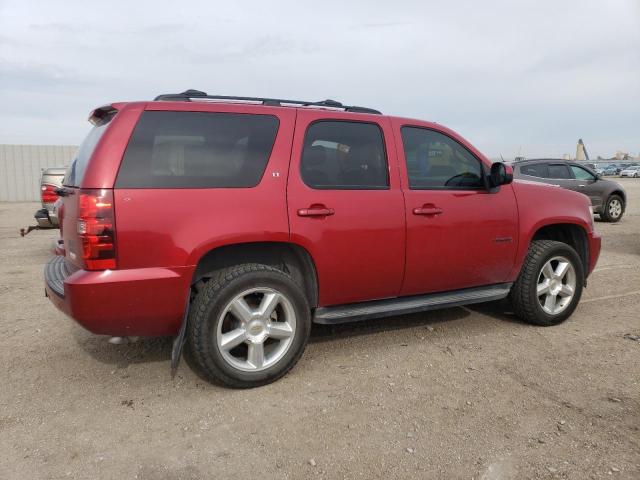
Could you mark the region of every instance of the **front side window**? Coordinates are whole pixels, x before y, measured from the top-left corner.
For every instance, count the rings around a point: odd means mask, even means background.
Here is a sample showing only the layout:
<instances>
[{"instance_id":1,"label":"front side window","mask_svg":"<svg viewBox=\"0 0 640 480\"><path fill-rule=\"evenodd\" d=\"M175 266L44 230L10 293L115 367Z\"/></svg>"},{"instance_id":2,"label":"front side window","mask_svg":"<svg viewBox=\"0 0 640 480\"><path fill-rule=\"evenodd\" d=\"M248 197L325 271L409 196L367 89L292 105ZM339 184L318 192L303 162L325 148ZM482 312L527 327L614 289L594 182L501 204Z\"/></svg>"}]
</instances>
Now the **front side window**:
<instances>
[{"instance_id":1,"label":"front side window","mask_svg":"<svg viewBox=\"0 0 640 480\"><path fill-rule=\"evenodd\" d=\"M596 179L594 175L592 173L581 167L573 165L570 166L570 167L575 178L575 179L580 180L594 181Z\"/></svg>"},{"instance_id":2,"label":"front side window","mask_svg":"<svg viewBox=\"0 0 640 480\"><path fill-rule=\"evenodd\" d=\"M262 178L274 144L279 124L276 116L225 113L159 111L145 111L135 128L126 150L116 183L117 188L246 188L256 186Z\"/></svg>"},{"instance_id":3,"label":"front side window","mask_svg":"<svg viewBox=\"0 0 640 480\"><path fill-rule=\"evenodd\" d=\"M570 179L572 178L569 171L567 165L561 164L548 164L548 174L549 178L554 179Z\"/></svg>"},{"instance_id":4,"label":"front side window","mask_svg":"<svg viewBox=\"0 0 640 480\"><path fill-rule=\"evenodd\" d=\"M316 189L357 189L364 190L387 189L389 185L387 162L382 132L378 125L370 123L337 121L317 121L308 127L305 137L300 167L302 179L307 186Z\"/></svg>"},{"instance_id":5,"label":"front side window","mask_svg":"<svg viewBox=\"0 0 640 480\"><path fill-rule=\"evenodd\" d=\"M477 189L484 188L483 173L480 161L474 156L462 145L453 139L437 131L416 127L402 127L401 131L406 161L410 189Z\"/></svg>"}]
</instances>

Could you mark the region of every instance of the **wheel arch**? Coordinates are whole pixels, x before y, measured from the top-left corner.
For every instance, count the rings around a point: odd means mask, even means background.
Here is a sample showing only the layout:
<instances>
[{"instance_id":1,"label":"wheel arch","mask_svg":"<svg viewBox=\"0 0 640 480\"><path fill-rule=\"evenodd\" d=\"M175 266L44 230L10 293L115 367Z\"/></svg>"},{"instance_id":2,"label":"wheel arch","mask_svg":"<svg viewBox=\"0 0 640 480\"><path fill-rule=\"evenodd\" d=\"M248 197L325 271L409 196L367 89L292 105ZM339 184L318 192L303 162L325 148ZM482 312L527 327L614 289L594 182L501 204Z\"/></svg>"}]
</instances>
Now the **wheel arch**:
<instances>
[{"instance_id":1,"label":"wheel arch","mask_svg":"<svg viewBox=\"0 0 640 480\"><path fill-rule=\"evenodd\" d=\"M626 207L627 197L626 199L626 194L623 190L619 189L614 189L616 190L611 191L608 196L607 199L613 195L617 195L621 197ZM605 202L606 204L606 199Z\"/></svg>"},{"instance_id":2,"label":"wheel arch","mask_svg":"<svg viewBox=\"0 0 640 480\"><path fill-rule=\"evenodd\" d=\"M584 275L584 283L586 286L586 278L589 267L589 245L587 232L582 226L574 223L553 223L539 226L530 238L529 247L534 240L553 240L568 244L576 251L582 262Z\"/></svg>"},{"instance_id":3,"label":"wheel arch","mask_svg":"<svg viewBox=\"0 0 640 480\"><path fill-rule=\"evenodd\" d=\"M315 308L318 303L318 284L317 273L314 261L308 251L300 245L288 242L248 242L223 245L212 249L202 255L196 265L192 279L192 286L203 280L206 280L211 272L224 268L243 263L258 263L272 266L288 273L301 288L307 297L310 307Z\"/></svg>"}]
</instances>

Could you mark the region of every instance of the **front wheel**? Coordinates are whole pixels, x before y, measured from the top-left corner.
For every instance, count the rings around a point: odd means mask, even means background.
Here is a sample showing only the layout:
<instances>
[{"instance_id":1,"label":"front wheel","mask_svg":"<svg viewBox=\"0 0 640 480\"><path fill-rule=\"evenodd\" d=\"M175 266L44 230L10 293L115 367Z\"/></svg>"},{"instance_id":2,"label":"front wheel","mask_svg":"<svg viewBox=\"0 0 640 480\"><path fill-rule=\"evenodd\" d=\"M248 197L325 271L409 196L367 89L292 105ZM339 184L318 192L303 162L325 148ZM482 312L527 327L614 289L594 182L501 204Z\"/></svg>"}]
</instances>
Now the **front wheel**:
<instances>
[{"instance_id":1,"label":"front wheel","mask_svg":"<svg viewBox=\"0 0 640 480\"><path fill-rule=\"evenodd\" d=\"M618 195L614 194L609 196L609 197L603 206L603 209L601 215L601 219L607 222L618 222L622 218L624 211L625 207L624 200Z\"/></svg>"},{"instance_id":2,"label":"front wheel","mask_svg":"<svg viewBox=\"0 0 640 480\"><path fill-rule=\"evenodd\" d=\"M550 240L538 240L532 242L518 278L512 287L511 298L516 315L529 323L542 326L556 325L567 319L576 308L581 296L583 285L583 265L578 255L572 247L564 243Z\"/></svg>"},{"instance_id":3,"label":"front wheel","mask_svg":"<svg viewBox=\"0 0 640 480\"><path fill-rule=\"evenodd\" d=\"M237 388L248 388L260 386L274 381L286 374L296 363L304 351L310 332L311 321L308 303L300 288L287 273L269 266L258 264L243 264L216 271L193 300L188 321L187 344L188 352L196 367L208 380Z\"/></svg>"}]
</instances>

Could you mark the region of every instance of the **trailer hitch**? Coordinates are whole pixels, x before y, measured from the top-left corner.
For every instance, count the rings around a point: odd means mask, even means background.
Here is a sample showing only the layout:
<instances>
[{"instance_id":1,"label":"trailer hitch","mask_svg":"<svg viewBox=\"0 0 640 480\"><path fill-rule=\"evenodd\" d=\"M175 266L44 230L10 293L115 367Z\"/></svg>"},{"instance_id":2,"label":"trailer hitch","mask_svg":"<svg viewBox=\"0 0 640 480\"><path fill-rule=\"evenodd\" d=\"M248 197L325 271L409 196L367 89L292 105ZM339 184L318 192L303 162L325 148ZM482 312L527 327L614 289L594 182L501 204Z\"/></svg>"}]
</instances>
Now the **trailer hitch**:
<instances>
[{"instance_id":1,"label":"trailer hitch","mask_svg":"<svg viewBox=\"0 0 640 480\"><path fill-rule=\"evenodd\" d=\"M38 225L32 226L34 225L31 225L26 228L22 228L20 229L20 233L21 237L23 237L30 233L31 231L35 230L39 230L44 229L44 228Z\"/></svg>"}]
</instances>

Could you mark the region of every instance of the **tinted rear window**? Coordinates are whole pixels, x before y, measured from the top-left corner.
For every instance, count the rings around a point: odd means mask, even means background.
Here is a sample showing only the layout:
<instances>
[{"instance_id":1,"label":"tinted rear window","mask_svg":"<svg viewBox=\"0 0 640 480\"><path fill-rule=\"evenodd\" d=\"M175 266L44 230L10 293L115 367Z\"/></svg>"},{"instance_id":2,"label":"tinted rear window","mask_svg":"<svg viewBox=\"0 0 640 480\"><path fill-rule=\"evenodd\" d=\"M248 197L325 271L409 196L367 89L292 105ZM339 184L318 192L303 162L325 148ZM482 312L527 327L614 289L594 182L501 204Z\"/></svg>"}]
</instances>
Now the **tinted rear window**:
<instances>
[{"instance_id":1,"label":"tinted rear window","mask_svg":"<svg viewBox=\"0 0 640 480\"><path fill-rule=\"evenodd\" d=\"M148 111L143 113L128 144L115 186L122 188L231 188L254 187L260 182L272 150L278 128L278 120L275 116L223 113Z\"/></svg>"},{"instance_id":2,"label":"tinted rear window","mask_svg":"<svg viewBox=\"0 0 640 480\"><path fill-rule=\"evenodd\" d=\"M305 184L315 189L388 189L388 170L382 133L378 125L369 123L338 121L318 121L310 126L306 133L301 162L301 175Z\"/></svg>"},{"instance_id":3,"label":"tinted rear window","mask_svg":"<svg viewBox=\"0 0 640 480\"><path fill-rule=\"evenodd\" d=\"M97 144L107 128L108 124L114 115L110 115L104 119L101 123L94 127L92 129L87 136L78 149L76 156L70 165L65 175L63 182L65 186L79 187L81 183L88 164Z\"/></svg>"},{"instance_id":4,"label":"tinted rear window","mask_svg":"<svg viewBox=\"0 0 640 480\"><path fill-rule=\"evenodd\" d=\"M548 177L552 179L568 179L572 178L569 170L566 165L556 164L548 164Z\"/></svg>"},{"instance_id":5,"label":"tinted rear window","mask_svg":"<svg viewBox=\"0 0 640 480\"><path fill-rule=\"evenodd\" d=\"M539 164L524 165L520 167L521 174L542 178L547 178L547 169L546 164L542 163L537 163Z\"/></svg>"}]
</instances>

